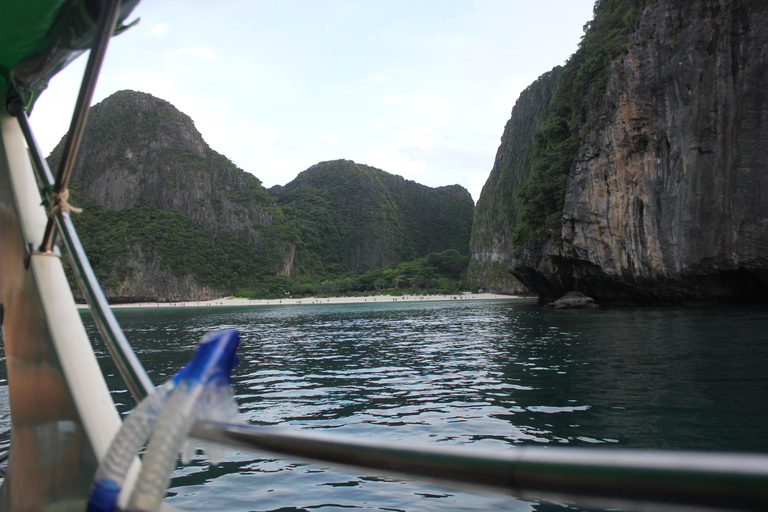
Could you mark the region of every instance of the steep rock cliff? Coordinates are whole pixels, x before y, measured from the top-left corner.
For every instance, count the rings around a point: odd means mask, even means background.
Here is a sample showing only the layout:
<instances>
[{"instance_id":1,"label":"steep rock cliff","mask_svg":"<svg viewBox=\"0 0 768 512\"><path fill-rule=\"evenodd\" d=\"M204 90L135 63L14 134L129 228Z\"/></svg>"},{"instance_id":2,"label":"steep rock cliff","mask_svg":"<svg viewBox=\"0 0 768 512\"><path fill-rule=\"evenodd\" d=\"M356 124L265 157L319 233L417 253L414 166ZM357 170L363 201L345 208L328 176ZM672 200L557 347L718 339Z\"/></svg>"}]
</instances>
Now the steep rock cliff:
<instances>
[{"instance_id":1,"label":"steep rock cliff","mask_svg":"<svg viewBox=\"0 0 768 512\"><path fill-rule=\"evenodd\" d=\"M474 203L468 191L459 185L431 188L369 166L345 160L318 163L301 173L288 185L272 187L270 191L284 211L287 218L295 223L302 243L296 258L299 271L310 273L357 271L366 271L452 249L462 254L468 254Z\"/></svg>"},{"instance_id":2,"label":"steep rock cliff","mask_svg":"<svg viewBox=\"0 0 768 512\"><path fill-rule=\"evenodd\" d=\"M77 198L88 206L85 213L75 219L87 232L83 242L90 245L96 261L92 262L109 298L153 297L159 300L180 300L221 296L239 286L247 286L255 276L291 271L294 240L281 212L256 177L239 169L229 160L208 147L190 118L165 101L141 92L121 91L92 107L72 177L72 188ZM49 158L52 168L58 164L62 148L60 143ZM237 269L229 260L257 263ZM195 255L203 252L210 257L205 261L195 261ZM100 231L109 231L114 238L106 241ZM233 268L231 273L218 271L228 265ZM88 236L101 238L98 243L92 243Z\"/></svg>"},{"instance_id":3,"label":"steep rock cliff","mask_svg":"<svg viewBox=\"0 0 768 512\"><path fill-rule=\"evenodd\" d=\"M522 92L513 109L510 120L506 124L493 168L478 200L473 225L471 241L471 259L469 269L470 283L498 293L525 293L526 289L508 270L513 251L510 242L513 228L519 220L520 206L517 196L522 186L530 179L536 130L540 128L554 108L554 93L562 68L558 67L541 77Z\"/></svg>"},{"instance_id":4,"label":"steep rock cliff","mask_svg":"<svg viewBox=\"0 0 768 512\"><path fill-rule=\"evenodd\" d=\"M637 20L626 51L608 70L603 93L580 124L580 146L569 172L560 227L549 237L531 237L514 250L507 269L545 300L577 289L603 302L664 303L767 300L768 284L768 181L764 153L768 137L768 105L764 84L768 83L768 3L743 1L687 2L664 0L647 5Z\"/></svg>"},{"instance_id":5,"label":"steep rock cliff","mask_svg":"<svg viewBox=\"0 0 768 512\"><path fill-rule=\"evenodd\" d=\"M583 155L570 175L564 210L563 236L565 264L581 268L570 272L574 285L587 293L613 300L654 301L724 301L765 300L768 289L768 176L765 152L768 142L768 4L761 2L734 1L730 2L661 2L648 8L642 17L627 56L612 66L602 111L582 147Z\"/></svg>"}]
</instances>

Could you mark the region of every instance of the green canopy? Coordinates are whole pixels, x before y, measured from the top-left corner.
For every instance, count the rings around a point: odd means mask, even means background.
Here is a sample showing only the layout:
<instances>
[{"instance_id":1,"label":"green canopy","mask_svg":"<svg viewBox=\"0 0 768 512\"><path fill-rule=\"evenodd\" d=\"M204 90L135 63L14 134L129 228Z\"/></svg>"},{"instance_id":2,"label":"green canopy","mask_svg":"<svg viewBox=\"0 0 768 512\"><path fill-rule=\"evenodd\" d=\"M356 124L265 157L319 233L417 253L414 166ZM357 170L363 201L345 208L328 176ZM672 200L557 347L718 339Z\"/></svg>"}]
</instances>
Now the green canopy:
<instances>
[{"instance_id":1,"label":"green canopy","mask_svg":"<svg viewBox=\"0 0 768 512\"><path fill-rule=\"evenodd\" d=\"M31 109L37 97L46 88L51 77L91 46L100 13L109 0L4 0L0 9L0 98L3 108L11 98L19 96L27 110ZM125 0L122 5L115 34L126 28L122 23L139 0Z\"/></svg>"}]
</instances>

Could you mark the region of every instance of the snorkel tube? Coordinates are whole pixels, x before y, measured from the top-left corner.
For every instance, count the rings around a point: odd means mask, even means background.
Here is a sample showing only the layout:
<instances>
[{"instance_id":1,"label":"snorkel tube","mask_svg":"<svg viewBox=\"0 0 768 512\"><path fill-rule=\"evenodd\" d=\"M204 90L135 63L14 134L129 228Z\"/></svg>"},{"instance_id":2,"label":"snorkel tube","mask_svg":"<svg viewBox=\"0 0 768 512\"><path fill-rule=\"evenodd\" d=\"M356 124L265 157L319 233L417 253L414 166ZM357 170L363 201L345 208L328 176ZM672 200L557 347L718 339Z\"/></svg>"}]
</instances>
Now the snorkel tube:
<instances>
[{"instance_id":1,"label":"snorkel tube","mask_svg":"<svg viewBox=\"0 0 768 512\"><path fill-rule=\"evenodd\" d=\"M237 408L231 387L231 371L238 363L236 352L240 337L236 331L219 331L205 336L191 362L139 404L125 421L96 472L86 512L114 512L128 469L143 443L150 438L143 460L143 466L130 497L128 510L146 512L158 510L180 451L194 422L200 419L236 422Z\"/></svg>"}]
</instances>

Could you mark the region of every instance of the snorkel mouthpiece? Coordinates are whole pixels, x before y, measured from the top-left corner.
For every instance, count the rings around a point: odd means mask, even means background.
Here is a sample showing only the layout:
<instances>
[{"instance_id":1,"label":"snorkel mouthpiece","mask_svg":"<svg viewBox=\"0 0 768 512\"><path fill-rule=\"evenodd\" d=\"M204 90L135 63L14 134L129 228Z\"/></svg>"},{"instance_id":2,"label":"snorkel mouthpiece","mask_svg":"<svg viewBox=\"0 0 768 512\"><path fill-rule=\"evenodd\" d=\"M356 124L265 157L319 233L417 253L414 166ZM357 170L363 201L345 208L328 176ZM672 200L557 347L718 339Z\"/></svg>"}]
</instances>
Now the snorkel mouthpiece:
<instances>
[{"instance_id":1,"label":"snorkel mouthpiece","mask_svg":"<svg viewBox=\"0 0 768 512\"><path fill-rule=\"evenodd\" d=\"M197 384L207 385L219 379L223 380L228 386L231 382L231 371L240 363L236 353L240 340L239 333L233 330L228 331L220 331L207 334L202 340L192 360L174 375L173 380L177 386L181 381L185 381L192 385Z\"/></svg>"}]
</instances>

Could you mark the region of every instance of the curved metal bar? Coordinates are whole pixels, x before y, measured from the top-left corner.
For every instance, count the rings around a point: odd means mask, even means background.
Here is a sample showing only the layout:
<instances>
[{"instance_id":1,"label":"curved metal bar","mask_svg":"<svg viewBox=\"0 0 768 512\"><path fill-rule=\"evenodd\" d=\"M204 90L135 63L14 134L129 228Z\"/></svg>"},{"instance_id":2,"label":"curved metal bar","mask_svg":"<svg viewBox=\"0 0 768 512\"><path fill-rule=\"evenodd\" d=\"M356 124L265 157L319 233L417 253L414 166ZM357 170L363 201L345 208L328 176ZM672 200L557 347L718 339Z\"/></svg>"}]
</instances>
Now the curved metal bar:
<instances>
[{"instance_id":1,"label":"curved metal bar","mask_svg":"<svg viewBox=\"0 0 768 512\"><path fill-rule=\"evenodd\" d=\"M99 21L92 48L90 52L83 79L76 103L70 127L66 137L61 160L53 192L58 193L66 189L70 177L85 125L91 100L103 59L110 39L114 31L120 9L120 0L114 0L105 4L100 14ZM40 252L49 252L54 244L55 234L53 219L49 219L40 248Z\"/></svg>"},{"instance_id":2,"label":"curved metal bar","mask_svg":"<svg viewBox=\"0 0 768 512\"><path fill-rule=\"evenodd\" d=\"M577 448L554 448L527 446L501 451L485 451L459 446L427 447L335 438L254 426L198 422L192 432L192 436L203 440L308 460L372 469L431 481L452 487L477 488L510 494L525 499L565 501L587 506L626 507L635 510L659 510L660 506L700 510L768 511L768 455Z\"/></svg>"},{"instance_id":3,"label":"curved metal bar","mask_svg":"<svg viewBox=\"0 0 768 512\"><path fill-rule=\"evenodd\" d=\"M58 212L55 217L75 275L82 291L89 305L94 320L117 367L134 399L138 402L151 393L154 387L149 377L133 351L113 313L92 269L68 213L64 212Z\"/></svg>"},{"instance_id":4,"label":"curved metal bar","mask_svg":"<svg viewBox=\"0 0 768 512\"><path fill-rule=\"evenodd\" d=\"M75 275L81 290L91 310L93 318L110 353L129 390L137 402L149 394L154 387L149 377L133 351L113 313L93 271L68 213L61 211L54 215ZM38 179L44 188L52 184L52 174L32 132L27 114L23 110L16 115L27 143Z\"/></svg>"}]
</instances>

